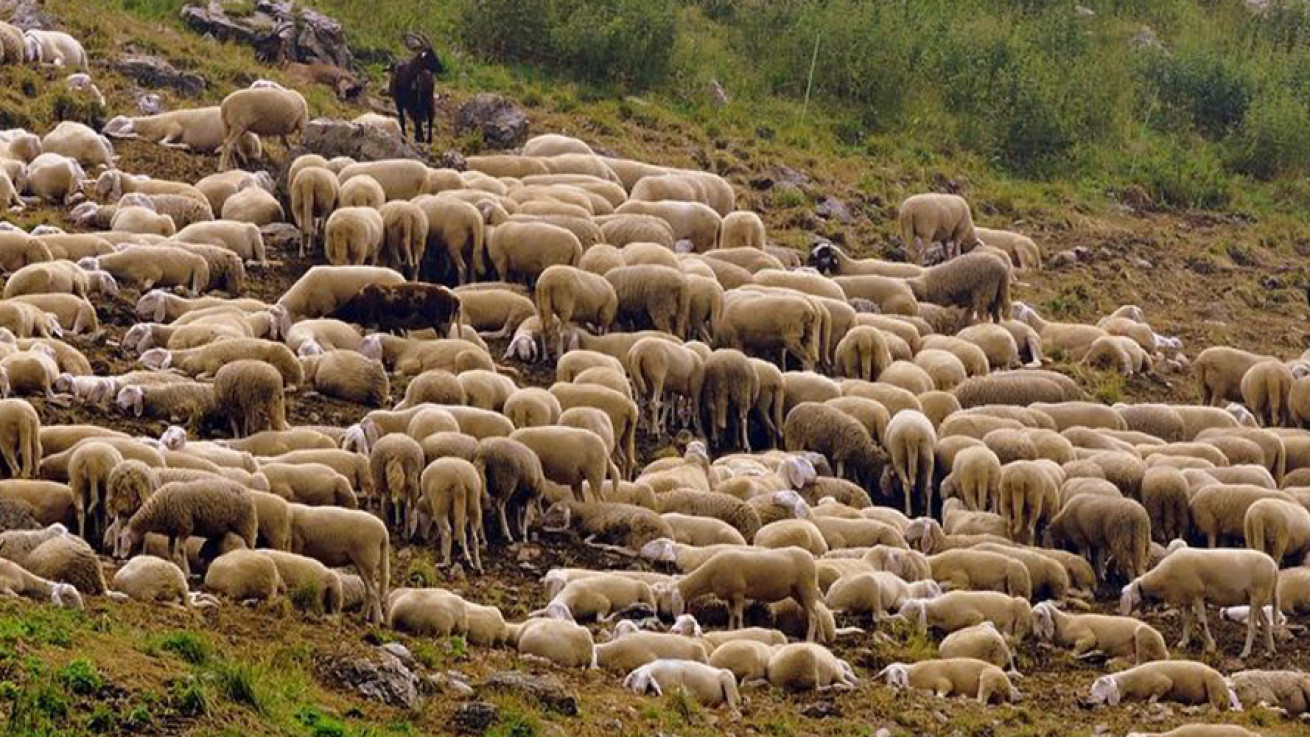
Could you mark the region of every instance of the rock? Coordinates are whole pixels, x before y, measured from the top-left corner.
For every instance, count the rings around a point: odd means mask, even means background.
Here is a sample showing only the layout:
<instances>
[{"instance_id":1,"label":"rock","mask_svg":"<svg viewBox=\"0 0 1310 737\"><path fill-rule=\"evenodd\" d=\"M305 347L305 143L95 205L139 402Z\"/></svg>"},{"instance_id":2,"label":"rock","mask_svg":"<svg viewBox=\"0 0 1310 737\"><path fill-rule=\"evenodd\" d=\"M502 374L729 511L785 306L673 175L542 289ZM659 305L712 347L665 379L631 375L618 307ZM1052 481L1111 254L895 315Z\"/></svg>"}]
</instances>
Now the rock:
<instances>
[{"instance_id":1,"label":"rock","mask_svg":"<svg viewBox=\"0 0 1310 737\"><path fill-rule=\"evenodd\" d=\"M470 702L459 705L452 718L453 723L457 732L472 734L481 734L500 719L498 709L495 705L484 702Z\"/></svg>"},{"instance_id":2,"label":"rock","mask_svg":"<svg viewBox=\"0 0 1310 737\"><path fill-rule=\"evenodd\" d=\"M375 126L362 125L342 120L320 118L310 121L292 158L305 153L315 153L330 159L339 156L347 156L359 161L372 161L385 159L406 158L422 160L427 158L407 140Z\"/></svg>"},{"instance_id":3,"label":"rock","mask_svg":"<svg viewBox=\"0 0 1310 737\"><path fill-rule=\"evenodd\" d=\"M1130 259L1130 264L1136 268L1146 270L1154 269L1154 264L1146 259L1138 257L1134 257Z\"/></svg>"},{"instance_id":4,"label":"rock","mask_svg":"<svg viewBox=\"0 0 1310 737\"><path fill-rule=\"evenodd\" d=\"M847 224L853 221L853 217L849 209L844 202L834 197L828 196L821 201L816 208L815 212L820 217L829 220L834 220L840 223Z\"/></svg>"},{"instance_id":5,"label":"rock","mask_svg":"<svg viewBox=\"0 0 1310 737\"><path fill-rule=\"evenodd\" d=\"M8 22L23 30L42 29L53 28L57 26L55 19L44 10L42 0L0 0L0 15L6 18Z\"/></svg>"},{"instance_id":6,"label":"rock","mask_svg":"<svg viewBox=\"0 0 1310 737\"><path fill-rule=\"evenodd\" d=\"M289 223L274 223L261 227L260 231L265 243L266 250L270 253L294 253L299 250L301 233L298 228Z\"/></svg>"},{"instance_id":7,"label":"rock","mask_svg":"<svg viewBox=\"0 0 1310 737\"><path fill-rule=\"evenodd\" d=\"M135 90L134 95L138 111L145 115L156 115L162 113L165 109L160 95L153 93L147 93L142 90Z\"/></svg>"},{"instance_id":8,"label":"rock","mask_svg":"<svg viewBox=\"0 0 1310 737\"><path fill-rule=\"evenodd\" d=\"M1077 263L1078 259L1073 250L1066 250L1057 253L1049 259L1051 269L1059 269L1067 267Z\"/></svg>"},{"instance_id":9,"label":"rock","mask_svg":"<svg viewBox=\"0 0 1310 737\"><path fill-rule=\"evenodd\" d=\"M1129 43L1131 48L1140 50L1145 49L1156 51L1163 51L1164 47L1158 36L1154 30L1148 26L1144 26L1131 37Z\"/></svg>"},{"instance_id":10,"label":"rock","mask_svg":"<svg viewBox=\"0 0 1310 737\"><path fill-rule=\"evenodd\" d=\"M462 135L471 132L479 132L488 148L501 150L519 147L526 141L528 132L528 117L518 106L502 96L491 93L480 93L461 106L456 114L455 129L457 134Z\"/></svg>"},{"instance_id":11,"label":"rock","mask_svg":"<svg viewBox=\"0 0 1310 737\"><path fill-rule=\"evenodd\" d=\"M1075 14L1081 18L1090 18L1096 15L1095 11L1083 5L1075 5Z\"/></svg>"},{"instance_id":12,"label":"rock","mask_svg":"<svg viewBox=\"0 0 1310 737\"><path fill-rule=\"evenodd\" d=\"M467 170L467 163L465 158L462 153L453 150L449 150L442 153L437 162L437 167L452 169L456 171L462 172Z\"/></svg>"},{"instance_id":13,"label":"rock","mask_svg":"<svg viewBox=\"0 0 1310 737\"><path fill-rule=\"evenodd\" d=\"M1093 260L1093 252L1088 248L1079 246L1072 249L1074 254L1078 261L1087 262Z\"/></svg>"},{"instance_id":14,"label":"rock","mask_svg":"<svg viewBox=\"0 0 1310 737\"><path fill-rule=\"evenodd\" d=\"M810 177L804 173L784 165L777 168L774 177L777 183L784 184L788 184L798 188L810 183Z\"/></svg>"},{"instance_id":15,"label":"rock","mask_svg":"<svg viewBox=\"0 0 1310 737\"><path fill-rule=\"evenodd\" d=\"M379 648L365 656L345 656L320 662L320 668L325 676L354 690L369 699L397 707L413 708L417 705L419 692L419 678L400 658L385 650Z\"/></svg>"},{"instance_id":16,"label":"rock","mask_svg":"<svg viewBox=\"0 0 1310 737\"><path fill-rule=\"evenodd\" d=\"M889 728L883 727L874 732L874 737L891 737L891 732Z\"/></svg>"},{"instance_id":17,"label":"rock","mask_svg":"<svg viewBox=\"0 0 1310 737\"><path fill-rule=\"evenodd\" d=\"M110 62L110 68L146 87L155 89L166 88L188 97L197 97L207 89L207 81L198 74L179 70L166 60L153 56L137 54L130 54Z\"/></svg>"},{"instance_id":18,"label":"rock","mask_svg":"<svg viewBox=\"0 0 1310 737\"><path fill-rule=\"evenodd\" d=\"M307 63L317 62L351 70L354 58L345 40L344 30L339 22L315 10L297 7L291 2L275 2L271 0L256 0L252 11L237 17L227 14L222 2L211 0L206 4L186 5L180 13L185 24L197 32L211 36L219 40L254 46L264 61L275 64L285 60Z\"/></svg>"},{"instance_id":19,"label":"rock","mask_svg":"<svg viewBox=\"0 0 1310 737\"><path fill-rule=\"evenodd\" d=\"M494 674L478 687L477 692L480 696L488 691L498 691L510 693L535 701L548 709L567 716L575 716L579 713L577 697L566 689L562 682L553 676L537 676L517 671L506 671Z\"/></svg>"},{"instance_id":20,"label":"rock","mask_svg":"<svg viewBox=\"0 0 1310 737\"><path fill-rule=\"evenodd\" d=\"M412 667L414 662L413 655L407 647L400 643L396 642L384 644L382 649L387 652L396 657L408 667Z\"/></svg>"},{"instance_id":21,"label":"rock","mask_svg":"<svg viewBox=\"0 0 1310 737\"><path fill-rule=\"evenodd\" d=\"M422 684L425 693L442 695L458 700L465 700L471 698L474 694L474 689L464 681L445 673L434 673L423 679Z\"/></svg>"},{"instance_id":22,"label":"rock","mask_svg":"<svg viewBox=\"0 0 1310 737\"><path fill-rule=\"evenodd\" d=\"M831 718L840 718L842 715L842 710L835 703L826 701L821 701L809 704L802 708L800 712L803 716L813 719Z\"/></svg>"}]
</instances>

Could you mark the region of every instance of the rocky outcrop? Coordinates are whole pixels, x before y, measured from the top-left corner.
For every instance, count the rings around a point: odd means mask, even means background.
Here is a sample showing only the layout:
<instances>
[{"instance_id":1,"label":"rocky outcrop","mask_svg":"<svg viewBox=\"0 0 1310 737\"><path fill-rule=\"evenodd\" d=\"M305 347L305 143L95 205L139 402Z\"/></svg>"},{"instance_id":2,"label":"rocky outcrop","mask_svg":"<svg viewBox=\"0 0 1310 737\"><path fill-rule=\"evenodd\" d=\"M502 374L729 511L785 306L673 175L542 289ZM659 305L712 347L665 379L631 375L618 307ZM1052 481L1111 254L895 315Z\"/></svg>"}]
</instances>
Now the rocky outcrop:
<instances>
[{"instance_id":1,"label":"rocky outcrop","mask_svg":"<svg viewBox=\"0 0 1310 737\"><path fill-rule=\"evenodd\" d=\"M132 79L144 87L154 89L166 88L188 97L196 97L203 93L207 87L207 81L200 75L179 70L166 60L154 56L131 54L110 62L110 67L119 73Z\"/></svg>"},{"instance_id":2,"label":"rocky outcrop","mask_svg":"<svg viewBox=\"0 0 1310 737\"><path fill-rule=\"evenodd\" d=\"M313 153L329 158L347 156L358 161L370 161L386 159L406 158L424 160L423 154L405 139L375 126L361 125L347 121L323 118L310 121L294 154Z\"/></svg>"},{"instance_id":3,"label":"rocky outcrop","mask_svg":"<svg viewBox=\"0 0 1310 737\"><path fill-rule=\"evenodd\" d=\"M308 63L319 62L347 69L352 67L354 60L339 22L315 10L297 6L290 2L276 2L272 0L256 0L253 12L236 15L228 14L222 1L212 0L206 4L187 5L180 11L184 22L192 29L220 40L254 46L264 61L275 64L285 61Z\"/></svg>"},{"instance_id":4,"label":"rocky outcrop","mask_svg":"<svg viewBox=\"0 0 1310 737\"><path fill-rule=\"evenodd\" d=\"M456 133L461 136L471 132L480 132L486 147L493 149L510 149L522 146L528 135L528 118L520 108L508 99L492 93L480 93L461 106L456 115L455 124Z\"/></svg>"}]
</instances>

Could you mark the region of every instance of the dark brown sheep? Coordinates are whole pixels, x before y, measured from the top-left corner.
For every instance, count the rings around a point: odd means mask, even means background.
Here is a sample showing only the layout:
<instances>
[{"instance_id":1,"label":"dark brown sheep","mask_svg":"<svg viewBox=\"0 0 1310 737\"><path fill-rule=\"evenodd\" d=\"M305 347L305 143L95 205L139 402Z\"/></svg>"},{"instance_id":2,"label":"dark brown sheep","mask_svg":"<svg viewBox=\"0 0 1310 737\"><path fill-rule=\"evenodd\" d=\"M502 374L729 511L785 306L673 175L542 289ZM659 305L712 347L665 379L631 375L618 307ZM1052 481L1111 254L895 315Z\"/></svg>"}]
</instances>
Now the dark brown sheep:
<instances>
[{"instance_id":1,"label":"dark brown sheep","mask_svg":"<svg viewBox=\"0 0 1310 737\"><path fill-rule=\"evenodd\" d=\"M441 337L446 335L460 314L460 298L446 287L423 283L403 283L391 285L368 284L336 310L331 316L336 319L378 329L390 333L399 334L406 330L434 329Z\"/></svg>"}]
</instances>

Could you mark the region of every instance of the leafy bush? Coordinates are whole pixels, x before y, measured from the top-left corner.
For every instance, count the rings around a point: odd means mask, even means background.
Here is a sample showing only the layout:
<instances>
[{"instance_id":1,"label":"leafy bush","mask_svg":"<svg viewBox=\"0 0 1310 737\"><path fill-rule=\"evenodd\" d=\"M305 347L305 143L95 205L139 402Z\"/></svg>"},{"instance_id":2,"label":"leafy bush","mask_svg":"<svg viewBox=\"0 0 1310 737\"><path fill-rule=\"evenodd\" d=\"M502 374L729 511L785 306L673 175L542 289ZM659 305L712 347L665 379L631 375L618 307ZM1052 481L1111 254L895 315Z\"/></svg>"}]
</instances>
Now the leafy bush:
<instances>
[{"instance_id":1,"label":"leafy bush","mask_svg":"<svg viewBox=\"0 0 1310 737\"><path fill-rule=\"evenodd\" d=\"M466 47L493 60L543 64L582 81L643 89L666 79L678 29L672 0L471 0L460 17L460 32Z\"/></svg>"},{"instance_id":2,"label":"leafy bush","mask_svg":"<svg viewBox=\"0 0 1310 737\"><path fill-rule=\"evenodd\" d=\"M83 696L93 694L103 686L103 678L93 664L85 659L77 659L68 664L59 674L59 679L70 693Z\"/></svg>"},{"instance_id":3,"label":"leafy bush","mask_svg":"<svg viewBox=\"0 0 1310 737\"><path fill-rule=\"evenodd\" d=\"M1144 65L1146 91L1153 91L1165 107L1164 112L1176 122L1186 122L1212 138L1222 136L1243 121L1255 92L1255 79L1246 57L1240 53L1211 46L1183 47L1174 53L1157 52L1149 55Z\"/></svg>"},{"instance_id":4,"label":"leafy bush","mask_svg":"<svg viewBox=\"0 0 1310 737\"><path fill-rule=\"evenodd\" d=\"M1282 176L1296 176L1310 168L1310 111L1305 103L1286 93L1276 93L1256 99L1248 110L1239 132L1235 137L1234 163L1240 171L1261 179L1271 179Z\"/></svg>"},{"instance_id":5,"label":"leafy bush","mask_svg":"<svg viewBox=\"0 0 1310 737\"><path fill-rule=\"evenodd\" d=\"M1216 209L1228 205L1232 194L1232 178L1224 168L1221 160L1211 147L1200 145L1187 148L1173 139L1161 139L1139 155L1131 157L1128 162L1128 177L1146 191L1155 204L1168 208L1201 208Z\"/></svg>"}]
</instances>

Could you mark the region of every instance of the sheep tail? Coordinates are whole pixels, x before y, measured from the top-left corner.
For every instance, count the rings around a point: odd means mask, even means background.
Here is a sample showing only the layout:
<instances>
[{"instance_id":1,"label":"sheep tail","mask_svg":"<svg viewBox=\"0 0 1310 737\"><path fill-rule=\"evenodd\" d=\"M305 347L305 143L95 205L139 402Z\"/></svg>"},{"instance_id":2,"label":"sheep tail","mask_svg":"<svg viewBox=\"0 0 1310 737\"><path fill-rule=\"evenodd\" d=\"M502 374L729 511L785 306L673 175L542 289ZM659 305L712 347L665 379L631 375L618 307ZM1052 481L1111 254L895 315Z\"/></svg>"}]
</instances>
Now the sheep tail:
<instances>
[{"instance_id":1,"label":"sheep tail","mask_svg":"<svg viewBox=\"0 0 1310 737\"><path fill-rule=\"evenodd\" d=\"M633 359L632 365L628 367L631 380L639 397L645 397L649 391L642 365L642 353L639 351Z\"/></svg>"},{"instance_id":2,"label":"sheep tail","mask_svg":"<svg viewBox=\"0 0 1310 737\"><path fill-rule=\"evenodd\" d=\"M384 537L381 543L381 563L379 597L380 604L383 610L384 622L388 615L387 611L390 580L390 550L389 537Z\"/></svg>"},{"instance_id":3,"label":"sheep tail","mask_svg":"<svg viewBox=\"0 0 1310 737\"><path fill-rule=\"evenodd\" d=\"M393 503L397 501L397 497L405 486L405 471L403 465L398 458L389 458L385 465L384 474L387 487L387 499Z\"/></svg>"}]
</instances>

